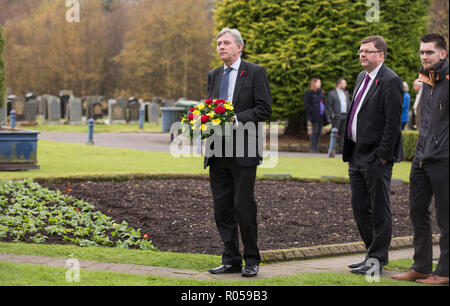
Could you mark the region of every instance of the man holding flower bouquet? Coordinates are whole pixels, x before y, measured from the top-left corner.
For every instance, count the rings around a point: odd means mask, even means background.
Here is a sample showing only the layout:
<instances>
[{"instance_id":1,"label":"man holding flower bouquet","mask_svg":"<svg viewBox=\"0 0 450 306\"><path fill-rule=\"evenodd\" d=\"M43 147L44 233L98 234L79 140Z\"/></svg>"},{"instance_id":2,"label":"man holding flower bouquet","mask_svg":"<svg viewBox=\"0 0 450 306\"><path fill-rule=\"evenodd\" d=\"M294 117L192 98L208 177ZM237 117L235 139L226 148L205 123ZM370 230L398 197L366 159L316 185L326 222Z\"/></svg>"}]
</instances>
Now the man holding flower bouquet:
<instances>
[{"instance_id":1,"label":"man holding flower bouquet","mask_svg":"<svg viewBox=\"0 0 450 306\"><path fill-rule=\"evenodd\" d=\"M257 276L260 260L259 250L257 244L257 209L254 197L254 188L257 166L262 162L262 157L252 145L258 143L257 127L255 132L236 133L236 129L253 124L256 128L259 122L267 120L271 114L271 98L268 78L264 68L241 59L244 44L240 32L236 29L224 28L217 36L217 52L224 65L209 72L208 77L208 98L213 99L220 99L231 103L235 114L233 118L234 128L231 140L227 141L222 137L222 147L233 145L232 154L224 154L226 150L216 151L212 154L206 154L204 167L210 166L210 182L214 203L214 212L217 228L224 245L221 267L208 270L212 274L239 273L246 277ZM244 250L243 257L245 261L245 267L242 271L242 256L239 250L238 226L241 233ZM207 146L206 150L211 153L213 148ZM245 138L236 140L236 135Z\"/></svg>"}]
</instances>

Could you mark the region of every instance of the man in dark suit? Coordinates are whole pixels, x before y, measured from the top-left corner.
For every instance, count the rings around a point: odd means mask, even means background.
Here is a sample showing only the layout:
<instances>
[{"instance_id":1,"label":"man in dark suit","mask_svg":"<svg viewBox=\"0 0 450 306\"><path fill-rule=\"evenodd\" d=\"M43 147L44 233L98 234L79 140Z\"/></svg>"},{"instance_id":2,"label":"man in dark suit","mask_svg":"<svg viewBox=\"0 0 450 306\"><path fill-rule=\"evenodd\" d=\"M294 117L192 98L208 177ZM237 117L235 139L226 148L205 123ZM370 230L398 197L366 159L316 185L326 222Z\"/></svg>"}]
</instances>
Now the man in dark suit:
<instances>
[{"instance_id":1,"label":"man in dark suit","mask_svg":"<svg viewBox=\"0 0 450 306\"><path fill-rule=\"evenodd\" d=\"M352 273L365 274L373 269L373 263L378 263L379 272L383 271L382 267L388 263L388 250L390 245L392 232L392 217L390 205L390 185L392 173L393 163L401 161L403 156L401 134L401 116L403 96L403 89L402 82L396 73L383 64L388 50L384 39L380 36L370 36L362 40L360 48L358 52L361 64L364 69L357 78L352 101L346 123L346 130L344 143L343 160L349 163L349 173L351 188L351 201L356 223L367 250L366 258L361 262L349 265Z\"/></svg>"},{"instance_id":2,"label":"man in dark suit","mask_svg":"<svg viewBox=\"0 0 450 306\"><path fill-rule=\"evenodd\" d=\"M214 203L214 212L216 224L224 246L221 266L208 271L213 274L232 273L242 273L242 276L249 277L256 276L259 269L260 257L257 242L257 209L254 197L254 188L257 167L262 161L261 154L257 153L255 147L249 149L249 144L257 144L257 130L244 132L243 148L235 146L242 143L234 138L241 133L234 131L232 156L216 155L205 159L204 167L209 166L210 182ZM240 128L249 123L257 124L268 119L271 114L271 98L268 78L264 68L241 59L244 43L238 30L225 28L217 36L217 53L224 64L208 73L208 98L221 98L232 102L236 114L235 123ZM241 233L244 250L245 267L242 271L242 257L239 249L238 226ZM244 151L244 155L237 154L237 152ZM223 141L224 146L231 143Z\"/></svg>"},{"instance_id":3,"label":"man in dark suit","mask_svg":"<svg viewBox=\"0 0 450 306\"><path fill-rule=\"evenodd\" d=\"M332 127L338 130L340 149L342 152L344 142L345 126L346 119L348 111L350 105L349 94L346 88L347 84L345 79L339 78L336 83L336 88L332 90L328 93L327 103L332 122Z\"/></svg>"}]
</instances>

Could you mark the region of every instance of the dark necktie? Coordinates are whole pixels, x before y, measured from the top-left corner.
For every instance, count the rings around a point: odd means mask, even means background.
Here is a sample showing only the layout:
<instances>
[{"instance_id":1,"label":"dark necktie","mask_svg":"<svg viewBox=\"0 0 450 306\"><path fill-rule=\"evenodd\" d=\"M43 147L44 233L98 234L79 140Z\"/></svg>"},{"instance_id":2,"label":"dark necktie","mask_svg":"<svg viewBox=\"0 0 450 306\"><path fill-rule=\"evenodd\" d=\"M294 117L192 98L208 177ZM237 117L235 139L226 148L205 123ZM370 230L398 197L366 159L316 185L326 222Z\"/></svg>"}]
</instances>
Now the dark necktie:
<instances>
[{"instance_id":1,"label":"dark necktie","mask_svg":"<svg viewBox=\"0 0 450 306\"><path fill-rule=\"evenodd\" d=\"M226 100L228 99L228 92L229 78L229 74L232 69L231 67L227 67L225 70L225 72L222 77L220 84L219 95L219 99L223 99Z\"/></svg>"},{"instance_id":2,"label":"dark necktie","mask_svg":"<svg viewBox=\"0 0 450 306\"><path fill-rule=\"evenodd\" d=\"M352 131L351 126L352 128L352 123L357 109L361 99L365 91L370 80L370 76L367 74L365 78L365 82L362 89L356 97L354 102L353 105L350 115L347 128L347 135L349 140L351 139Z\"/></svg>"}]
</instances>

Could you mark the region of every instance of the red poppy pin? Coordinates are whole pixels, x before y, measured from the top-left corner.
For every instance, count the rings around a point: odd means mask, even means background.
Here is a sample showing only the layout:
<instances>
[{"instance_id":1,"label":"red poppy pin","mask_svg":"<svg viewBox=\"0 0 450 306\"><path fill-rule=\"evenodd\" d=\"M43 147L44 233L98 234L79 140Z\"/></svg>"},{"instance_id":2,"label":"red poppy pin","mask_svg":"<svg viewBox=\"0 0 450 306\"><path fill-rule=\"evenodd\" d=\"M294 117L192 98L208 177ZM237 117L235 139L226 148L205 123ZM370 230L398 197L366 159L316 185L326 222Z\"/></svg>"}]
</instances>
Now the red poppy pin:
<instances>
[{"instance_id":1,"label":"red poppy pin","mask_svg":"<svg viewBox=\"0 0 450 306\"><path fill-rule=\"evenodd\" d=\"M246 71L244 70L242 71L241 71L240 75L241 77L246 75Z\"/></svg>"},{"instance_id":2,"label":"red poppy pin","mask_svg":"<svg viewBox=\"0 0 450 306\"><path fill-rule=\"evenodd\" d=\"M379 79L376 79L376 85L380 84L379 83Z\"/></svg>"}]
</instances>

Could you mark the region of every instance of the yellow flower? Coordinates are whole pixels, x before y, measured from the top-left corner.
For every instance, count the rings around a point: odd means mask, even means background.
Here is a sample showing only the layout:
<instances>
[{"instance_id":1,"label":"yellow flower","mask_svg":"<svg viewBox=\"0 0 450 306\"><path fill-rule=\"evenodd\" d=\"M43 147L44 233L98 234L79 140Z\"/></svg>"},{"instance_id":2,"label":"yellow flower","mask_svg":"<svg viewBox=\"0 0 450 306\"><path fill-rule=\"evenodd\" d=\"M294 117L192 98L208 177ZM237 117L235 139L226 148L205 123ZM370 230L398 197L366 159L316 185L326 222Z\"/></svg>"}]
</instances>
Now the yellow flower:
<instances>
[{"instance_id":1,"label":"yellow flower","mask_svg":"<svg viewBox=\"0 0 450 306\"><path fill-rule=\"evenodd\" d=\"M205 105L203 104L198 104L196 107L197 109L202 110L204 109Z\"/></svg>"},{"instance_id":2,"label":"yellow flower","mask_svg":"<svg viewBox=\"0 0 450 306\"><path fill-rule=\"evenodd\" d=\"M212 121L213 125L217 125L221 123L221 119L219 118L217 119L213 119Z\"/></svg>"},{"instance_id":3,"label":"yellow flower","mask_svg":"<svg viewBox=\"0 0 450 306\"><path fill-rule=\"evenodd\" d=\"M233 110L234 108L232 105L228 104L226 104L225 107L227 110Z\"/></svg>"},{"instance_id":4,"label":"yellow flower","mask_svg":"<svg viewBox=\"0 0 450 306\"><path fill-rule=\"evenodd\" d=\"M201 124L201 129L202 131L206 131L207 129L207 125L205 124Z\"/></svg>"},{"instance_id":5,"label":"yellow flower","mask_svg":"<svg viewBox=\"0 0 450 306\"><path fill-rule=\"evenodd\" d=\"M192 113L195 115L199 115L202 113L200 111L196 109L196 111L195 109Z\"/></svg>"},{"instance_id":6,"label":"yellow flower","mask_svg":"<svg viewBox=\"0 0 450 306\"><path fill-rule=\"evenodd\" d=\"M208 115L211 117L209 118L213 118L215 114L212 110Z\"/></svg>"}]
</instances>

